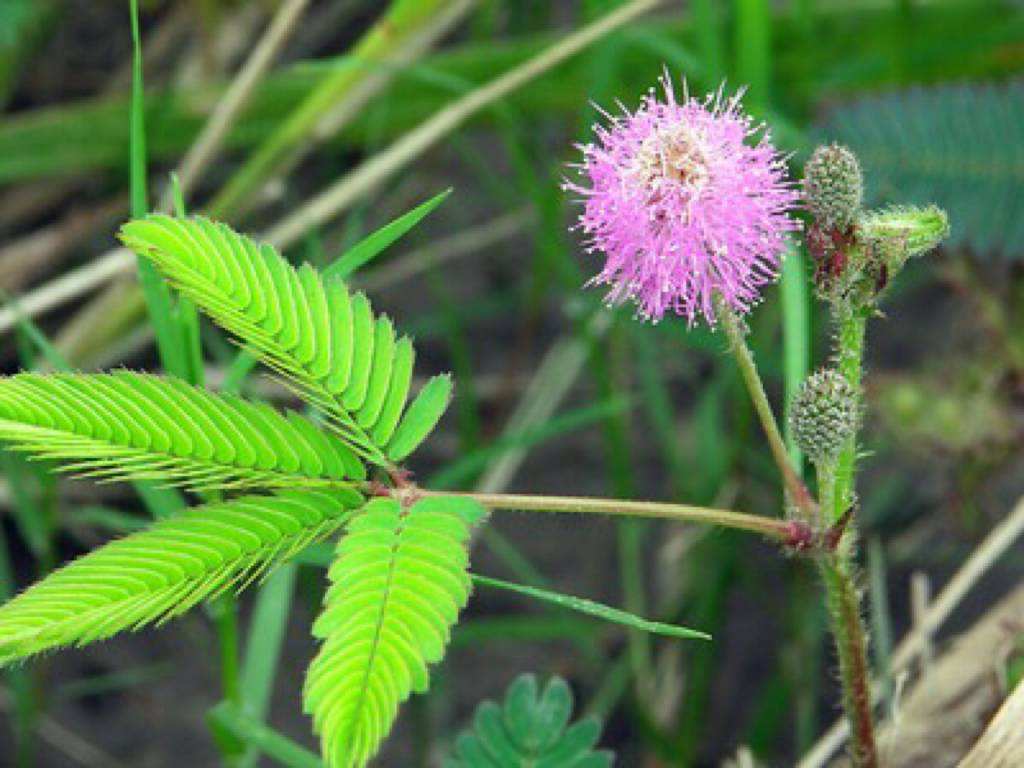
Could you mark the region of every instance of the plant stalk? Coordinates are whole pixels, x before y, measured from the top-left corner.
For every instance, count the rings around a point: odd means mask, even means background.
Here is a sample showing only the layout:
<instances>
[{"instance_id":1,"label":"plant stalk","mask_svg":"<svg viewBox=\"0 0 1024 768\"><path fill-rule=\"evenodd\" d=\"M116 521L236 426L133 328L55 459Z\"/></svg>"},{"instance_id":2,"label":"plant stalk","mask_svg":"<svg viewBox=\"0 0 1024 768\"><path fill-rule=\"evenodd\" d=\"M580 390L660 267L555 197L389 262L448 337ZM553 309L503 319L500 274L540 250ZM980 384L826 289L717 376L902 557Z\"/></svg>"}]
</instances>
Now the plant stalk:
<instances>
[{"instance_id":1,"label":"plant stalk","mask_svg":"<svg viewBox=\"0 0 1024 768\"><path fill-rule=\"evenodd\" d=\"M851 738L851 757L856 768L878 768L879 764L875 741L870 683L870 671L868 666L866 633L860 610L860 596L851 559L841 551L822 557L820 567L825 584L827 604L839 662L844 707L850 722Z\"/></svg>"},{"instance_id":2,"label":"plant stalk","mask_svg":"<svg viewBox=\"0 0 1024 768\"><path fill-rule=\"evenodd\" d=\"M820 566L826 590L826 600L839 661L844 707L850 723L852 760L857 768L877 768L879 762L874 731L866 630L862 619L854 558L856 538L855 523L851 518L835 550L821 558ZM834 464L819 467L818 482L822 508L826 523L839 521L854 502L854 474L857 450L857 438L854 434L843 447ZM841 317L837 336L838 370L858 392L861 383L862 363L867 316L864 311L853 310Z\"/></svg>"},{"instance_id":3,"label":"plant stalk","mask_svg":"<svg viewBox=\"0 0 1024 768\"><path fill-rule=\"evenodd\" d=\"M720 296L715 297L716 314L724 329L767 440L774 460L779 470L786 488L794 502L813 519L817 512L817 505L793 466L784 440L780 431L750 349L746 342L746 332L740 319Z\"/></svg>"},{"instance_id":4,"label":"plant stalk","mask_svg":"<svg viewBox=\"0 0 1024 768\"><path fill-rule=\"evenodd\" d=\"M440 497L468 497L491 509L582 514L603 514L620 517L645 518L658 518L714 525L759 534L787 543L794 543L802 534L800 527L789 521L732 511L671 503L597 498L510 494L436 491L422 489L417 492L425 496Z\"/></svg>"},{"instance_id":5,"label":"plant stalk","mask_svg":"<svg viewBox=\"0 0 1024 768\"><path fill-rule=\"evenodd\" d=\"M838 370L856 391L860 392L862 376L862 362L867 318L863 311L851 311L849 316L840 321L837 339L838 351ZM857 454L856 435L852 435L843 447L839 455L835 471L833 504L826 514L831 521L838 520L854 502L854 473Z\"/></svg>"}]
</instances>

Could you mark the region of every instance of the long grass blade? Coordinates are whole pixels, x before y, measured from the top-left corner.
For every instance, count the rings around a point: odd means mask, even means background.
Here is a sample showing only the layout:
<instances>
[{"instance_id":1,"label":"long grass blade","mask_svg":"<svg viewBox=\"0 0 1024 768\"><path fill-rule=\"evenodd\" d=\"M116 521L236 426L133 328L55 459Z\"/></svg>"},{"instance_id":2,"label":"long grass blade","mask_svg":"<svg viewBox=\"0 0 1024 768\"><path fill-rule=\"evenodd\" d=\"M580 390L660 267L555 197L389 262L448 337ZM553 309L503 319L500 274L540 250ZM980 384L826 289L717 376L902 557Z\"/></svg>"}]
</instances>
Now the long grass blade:
<instances>
[{"instance_id":1,"label":"long grass blade","mask_svg":"<svg viewBox=\"0 0 1024 768\"><path fill-rule=\"evenodd\" d=\"M471 574L471 578L476 585L515 592L534 599L588 615L648 633L677 638L711 640L711 635L700 631L646 619L631 613L587 599L563 594L539 588L518 584L476 574Z\"/></svg>"}]
</instances>

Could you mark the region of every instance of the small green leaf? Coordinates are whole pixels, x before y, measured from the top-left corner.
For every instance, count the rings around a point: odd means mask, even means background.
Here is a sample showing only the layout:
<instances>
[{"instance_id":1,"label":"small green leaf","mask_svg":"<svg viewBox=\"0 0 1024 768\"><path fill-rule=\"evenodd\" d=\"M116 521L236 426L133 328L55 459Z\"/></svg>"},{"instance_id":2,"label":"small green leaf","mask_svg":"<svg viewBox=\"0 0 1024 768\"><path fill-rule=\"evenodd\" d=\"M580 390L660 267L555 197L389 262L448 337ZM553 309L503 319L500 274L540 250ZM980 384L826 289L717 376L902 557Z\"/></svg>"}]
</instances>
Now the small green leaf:
<instances>
[{"instance_id":1,"label":"small green leaf","mask_svg":"<svg viewBox=\"0 0 1024 768\"><path fill-rule=\"evenodd\" d=\"M445 374L433 377L423 388L409 407L404 417L397 428L387 447L388 458L397 462L404 459L413 452L435 427L449 404L453 387L451 377Z\"/></svg>"},{"instance_id":2,"label":"small green leaf","mask_svg":"<svg viewBox=\"0 0 1024 768\"><path fill-rule=\"evenodd\" d=\"M386 445L391 438L399 422L410 389L415 354L411 340L404 336L396 346L389 388L371 436L372 440L379 445Z\"/></svg>"},{"instance_id":3,"label":"small green leaf","mask_svg":"<svg viewBox=\"0 0 1024 768\"><path fill-rule=\"evenodd\" d=\"M376 423L387 395L394 361L395 335L393 324L386 316L382 315L377 320L375 332L373 361L366 394L363 404L356 416L357 423L362 427L366 428Z\"/></svg>"},{"instance_id":4,"label":"small green leaf","mask_svg":"<svg viewBox=\"0 0 1024 768\"><path fill-rule=\"evenodd\" d=\"M610 768L614 756L608 751L595 751L594 747L600 736L600 725L594 718L587 718L567 728L571 716L573 701L569 686L559 678L552 678L540 693L535 675L526 674L517 678L508 688L502 706L490 700L482 702L474 715L472 728L460 734L456 740L455 754L443 763L444 768Z\"/></svg>"},{"instance_id":5,"label":"small green leaf","mask_svg":"<svg viewBox=\"0 0 1024 768\"><path fill-rule=\"evenodd\" d=\"M711 636L706 633L683 627L649 620L621 610L590 600L553 592L538 588L504 581L472 573L474 583L485 586L515 592L536 599L632 628L651 633L677 638L710 640Z\"/></svg>"}]
</instances>

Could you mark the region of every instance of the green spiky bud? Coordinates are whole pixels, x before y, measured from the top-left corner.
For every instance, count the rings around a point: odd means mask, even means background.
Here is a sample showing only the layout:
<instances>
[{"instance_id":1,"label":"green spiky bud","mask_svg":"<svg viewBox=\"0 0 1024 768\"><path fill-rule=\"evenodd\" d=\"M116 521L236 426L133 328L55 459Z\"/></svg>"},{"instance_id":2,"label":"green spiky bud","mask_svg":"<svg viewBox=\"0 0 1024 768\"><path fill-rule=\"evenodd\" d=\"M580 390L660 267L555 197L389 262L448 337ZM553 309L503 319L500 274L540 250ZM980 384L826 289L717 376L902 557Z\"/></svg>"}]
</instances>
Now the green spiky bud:
<instances>
[{"instance_id":1,"label":"green spiky bud","mask_svg":"<svg viewBox=\"0 0 1024 768\"><path fill-rule=\"evenodd\" d=\"M814 373L805 380L793 401L790 412L790 424L796 444L815 464L827 463L834 460L847 440L855 434L860 420L860 407L858 393L839 372L831 369L823 369Z\"/></svg>"},{"instance_id":2,"label":"green spiky bud","mask_svg":"<svg viewBox=\"0 0 1024 768\"><path fill-rule=\"evenodd\" d=\"M858 224L861 236L866 243L879 249L895 263L889 263L890 269L901 267L907 259L927 252L939 245L949 234L950 228L947 214L935 205L925 207L907 206L893 207L865 213Z\"/></svg>"},{"instance_id":3,"label":"green spiky bud","mask_svg":"<svg viewBox=\"0 0 1024 768\"><path fill-rule=\"evenodd\" d=\"M853 224L861 209L863 197L863 177L859 162L854 154L847 148L836 143L817 147L804 167L804 197L808 209L814 217L817 225L826 230L838 229L845 231Z\"/></svg>"}]
</instances>

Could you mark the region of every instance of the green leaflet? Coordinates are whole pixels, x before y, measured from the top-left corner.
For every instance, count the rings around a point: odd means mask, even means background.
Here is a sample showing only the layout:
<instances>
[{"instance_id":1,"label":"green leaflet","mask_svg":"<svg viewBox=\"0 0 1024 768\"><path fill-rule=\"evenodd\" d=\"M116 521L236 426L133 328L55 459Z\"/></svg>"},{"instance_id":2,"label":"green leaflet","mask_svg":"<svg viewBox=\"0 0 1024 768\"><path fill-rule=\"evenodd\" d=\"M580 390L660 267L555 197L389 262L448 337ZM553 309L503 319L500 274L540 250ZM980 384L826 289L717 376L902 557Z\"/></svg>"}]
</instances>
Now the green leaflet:
<instances>
[{"instance_id":1,"label":"green leaflet","mask_svg":"<svg viewBox=\"0 0 1024 768\"><path fill-rule=\"evenodd\" d=\"M395 720L399 705L413 692L424 692L428 686L428 665L442 660L451 628L470 593L467 544L472 525L486 513L481 506L468 499L425 498L405 509L393 498L375 498L350 520L329 572L331 584L326 595L324 609L314 626L313 634L325 642L308 670L304 693L304 709L313 716L316 733L321 735L324 760L333 768L363 767L376 753Z\"/></svg>"},{"instance_id":2,"label":"green leaflet","mask_svg":"<svg viewBox=\"0 0 1024 768\"><path fill-rule=\"evenodd\" d=\"M392 324L385 316L374 317L370 303L363 294L352 295L339 279L324 279L308 264L296 270L268 245L260 245L225 226L202 218L176 219L158 214L126 223L119 234L126 245L155 264L176 287L225 329L239 337L263 362L275 370L327 415L331 428L365 460L383 466L389 463L385 450L393 432L402 430L401 414L411 382L412 346L406 338L396 339ZM432 414L434 424L441 413Z\"/></svg>"},{"instance_id":3,"label":"green leaflet","mask_svg":"<svg viewBox=\"0 0 1024 768\"><path fill-rule=\"evenodd\" d=\"M146 530L109 543L59 569L0 608L0 664L61 646L86 644L126 630L177 617L199 602L231 589L239 590L271 567L340 528L363 499L352 490L285 491L269 496L249 496L190 509L176 517L157 522Z\"/></svg>"},{"instance_id":4,"label":"green leaflet","mask_svg":"<svg viewBox=\"0 0 1024 768\"><path fill-rule=\"evenodd\" d=\"M610 768L614 757L610 752L593 750L600 735L600 725L594 718L588 718L568 727L573 705L572 694L567 684L561 678L553 677L539 694L536 676L526 674L520 676L509 686L502 704L487 700L477 707L471 728L460 734L456 741L455 754L444 762L444 768Z\"/></svg>"},{"instance_id":5,"label":"green leaflet","mask_svg":"<svg viewBox=\"0 0 1024 768\"><path fill-rule=\"evenodd\" d=\"M176 379L126 372L107 374L21 374L0 379L0 438L35 456L63 461L66 471L106 480L158 480L196 489L337 485L365 478L365 468L346 445L296 413L281 415L270 407L233 396L216 395Z\"/></svg>"},{"instance_id":6,"label":"green leaflet","mask_svg":"<svg viewBox=\"0 0 1024 768\"><path fill-rule=\"evenodd\" d=\"M396 462L402 461L415 450L434 428L450 402L453 387L451 377L447 375L442 375L431 378L409 407L404 418L399 425L387 446L387 457Z\"/></svg>"}]
</instances>

